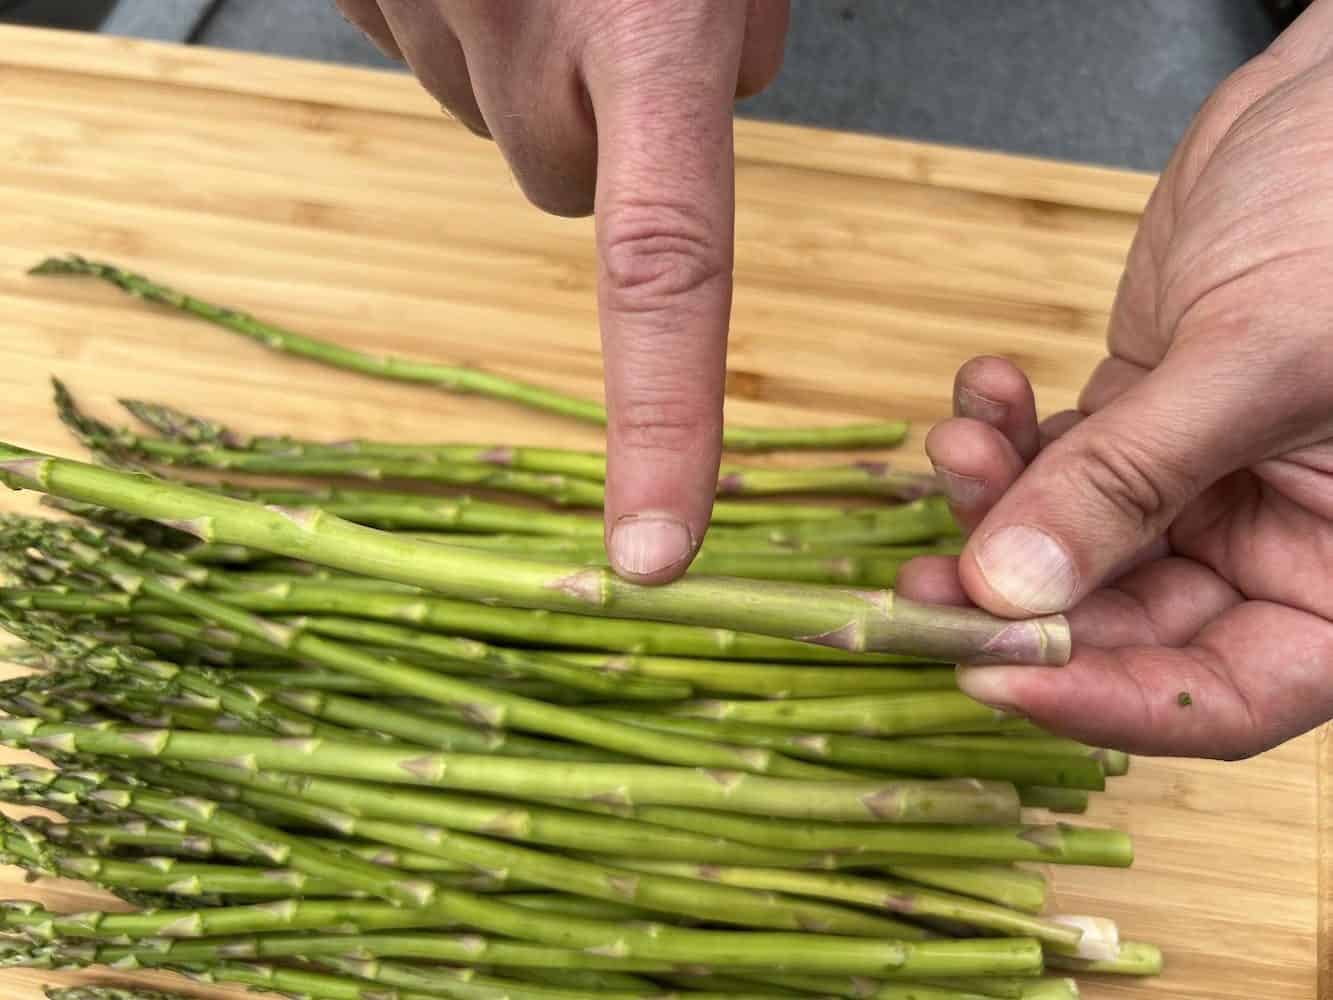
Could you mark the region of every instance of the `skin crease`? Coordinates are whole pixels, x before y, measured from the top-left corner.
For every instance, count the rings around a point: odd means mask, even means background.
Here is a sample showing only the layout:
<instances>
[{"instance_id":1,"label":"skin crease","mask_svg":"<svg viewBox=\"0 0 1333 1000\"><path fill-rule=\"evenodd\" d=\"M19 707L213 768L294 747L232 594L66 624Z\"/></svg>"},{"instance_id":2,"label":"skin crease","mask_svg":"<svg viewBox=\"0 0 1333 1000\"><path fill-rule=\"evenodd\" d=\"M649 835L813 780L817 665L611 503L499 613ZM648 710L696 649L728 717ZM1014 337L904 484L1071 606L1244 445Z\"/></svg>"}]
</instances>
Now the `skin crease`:
<instances>
[{"instance_id":1,"label":"skin crease","mask_svg":"<svg viewBox=\"0 0 1333 1000\"><path fill-rule=\"evenodd\" d=\"M1320 0L1265 53L1233 74L1201 110L1164 171L1140 225L1115 302L1104 360L1092 374L1075 411L1039 421L1026 377L1002 358L977 358L959 370L952 418L932 430L926 447L970 539L961 559L923 558L903 569L898 590L918 600L975 604L1007 617L1066 610L1074 629L1074 656L1066 668L961 667L960 682L974 697L1019 712L1053 732L1138 753L1240 758L1271 747L1333 718L1333 313L1333 0ZM684 0L667 6L632 0L531 0L521 5L470 0L340 0L341 9L386 51L405 59L426 88L473 131L495 139L528 199L553 214L597 216L601 316L609 408L607 534L613 565L631 580L661 584L682 574L707 529L719 456L726 331L730 311L734 172L731 131L734 98L764 88L780 67L789 10L780 0ZM616 528L645 520L661 528L624 550ZM680 557L658 566L674 541Z\"/></svg>"}]
</instances>

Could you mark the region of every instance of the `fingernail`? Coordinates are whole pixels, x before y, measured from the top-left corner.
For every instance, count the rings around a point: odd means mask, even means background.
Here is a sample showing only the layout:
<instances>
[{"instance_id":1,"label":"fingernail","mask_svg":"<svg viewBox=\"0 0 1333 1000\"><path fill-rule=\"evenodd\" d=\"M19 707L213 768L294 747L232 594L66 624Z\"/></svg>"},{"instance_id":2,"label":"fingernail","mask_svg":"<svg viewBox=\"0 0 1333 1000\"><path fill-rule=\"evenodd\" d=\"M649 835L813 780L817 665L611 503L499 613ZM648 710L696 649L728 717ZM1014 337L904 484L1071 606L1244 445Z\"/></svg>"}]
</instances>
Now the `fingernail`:
<instances>
[{"instance_id":1,"label":"fingernail","mask_svg":"<svg viewBox=\"0 0 1333 1000\"><path fill-rule=\"evenodd\" d=\"M987 485L983 479L957 474L945 468L934 466L937 483L951 504L961 507L971 507L979 501Z\"/></svg>"},{"instance_id":2,"label":"fingernail","mask_svg":"<svg viewBox=\"0 0 1333 1000\"><path fill-rule=\"evenodd\" d=\"M986 582L997 595L1013 606L1033 614L1049 614L1066 610L1075 597L1078 581L1074 564L1064 547L1047 533L1029 526L1017 525L1001 529L985 539L977 550L976 564Z\"/></svg>"},{"instance_id":3,"label":"fingernail","mask_svg":"<svg viewBox=\"0 0 1333 1000\"><path fill-rule=\"evenodd\" d=\"M958 686L962 692L973 699L999 711L1003 711L1015 717L1021 717L1021 713L1014 707L1015 697L1013 682L1018 674L1027 672L1028 668L1002 667L977 667L959 666L956 670L956 678Z\"/></svg>"},{"instance_id":4,"label":"fingernail","mask_svg":"<svg viewBox=\"0 0 1333 1000\"><path fill-rule=\"evenodd\" d=\"M1009 410L1009 405L985 397L966 388L959 388L956 393L955 406L958 415L977 420L996 426L1005 419Z\"/></svg>"},{"instance_id":5,"label":"fingernail","mask_svg":"<svg viewBox=\"0 0 1333 1000\"><path fill-rule=\"evenodd\" d=\"M689 528L680 520L668 515L641 514L622 517L613 529L609 553L618 570L635 575L650 575L664 570L686 559L693 550L693 539Z\"/></svg>"}]
</instances>

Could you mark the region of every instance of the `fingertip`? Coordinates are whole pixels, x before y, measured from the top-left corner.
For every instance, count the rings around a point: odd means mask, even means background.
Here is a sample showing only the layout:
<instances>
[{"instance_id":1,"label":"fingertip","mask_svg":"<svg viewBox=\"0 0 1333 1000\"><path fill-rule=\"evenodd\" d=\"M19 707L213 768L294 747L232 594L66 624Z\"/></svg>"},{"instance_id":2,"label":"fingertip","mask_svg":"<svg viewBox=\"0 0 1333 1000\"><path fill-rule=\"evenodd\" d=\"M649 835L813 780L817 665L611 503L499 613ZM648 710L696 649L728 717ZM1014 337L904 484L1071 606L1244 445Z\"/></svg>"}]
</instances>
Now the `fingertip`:
<instances>
[{"instance_id":1,"label":"fingertip","mask_svg":"<svg viewBox=\"0 0 1333 1000\"><path fill-rule=\"evenodd\" d=\"M974 419L954 418L936 426L927 434L925 449L935 471L939 487L948 500L952 513L964 531L970 534L1023 471L1023 461L1000 430Z\"/></svg>"},{"instance_id":2,"label":"fingertip","mask_svg":"<svg viewBox=\"0 0 1333 1000\"><path fill-rule=\"evenodd\" d=\"M954 396L955 415L979 421L994 427L1004 435L1024 461L1031 461L1038 449L1037 417L1035 398L1030 382L1024 373L1008 359L991 356L982 356L969 361L961 367L955 379Z\"/></svg>"}]
</instances>

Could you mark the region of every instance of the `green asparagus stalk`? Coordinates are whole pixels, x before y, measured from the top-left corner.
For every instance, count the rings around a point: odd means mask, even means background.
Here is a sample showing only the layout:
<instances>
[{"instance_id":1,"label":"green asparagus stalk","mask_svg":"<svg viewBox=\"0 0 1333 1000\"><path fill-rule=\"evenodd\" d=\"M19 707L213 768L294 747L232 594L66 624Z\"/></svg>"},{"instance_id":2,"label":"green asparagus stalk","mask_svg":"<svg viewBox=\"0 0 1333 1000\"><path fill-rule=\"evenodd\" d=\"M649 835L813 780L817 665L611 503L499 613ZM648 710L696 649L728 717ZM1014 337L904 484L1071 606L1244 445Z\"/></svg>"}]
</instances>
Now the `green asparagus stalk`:
<instances>
[{"instance_id":1,"label":"green asparagus stalk","mask_svg":"<svg viewBox=\"0 0 1333 1000\"><path fill-rule=\"evenodd\" d=\"M1065 663L1069 655L1068 623L1060 616L1017 621L998 619L976 610L915 604L886 591L846 591L807 585L699 577L683 579L663 588L632 585L604 569L530 562L494 554L416 542L349 523L319 510L286 511L271 509L144 476L83 464L0 444L0 481L163 521L210 541L230 542L435 590L450 596L615 617L652 619L699 625L733 627L855 651L878 650L957 661L995 659L1016 663Z\"/></svg>"},{"instance_id":2,"label":"green asparagus stalk","mask_svg":"<svg viewBox=\"0 0 1333 1000\"><path fill-rule=\"evenodd\" d=\"M1026 808L1042 808L1053 812L1079 814L1086 812L1090 804L1090 797L1088 791L1076 788L1060 787L1026 786L1019 789L1020 802Z\"/></svg>"},{"instance_id":3,"label":"green asparagus stalk","mask_svg":"<svg viewBox=\"0 0 1333 1000\"><path fill-rule=\"evenodd\" d=\"M1031 937L1041 941L1046 948L1074 955L1083 933L1077 928L957 894L919 887L899 880L830 873L654 861L622 860L615 862L623 868L749 888L839 901L901 916L939 918L974 927L984 932Z\"/></svg>"},{"instance_id":4,"label":"green asparagus stalk","mask_svg":"<svg viewBox=\"0 0 1333 1000\"><path fill-rule=\"evenodd\" d=\"M984 752L1001 751L1019 752L1031 756L1085 756L1098 761L1108 776L1121 776L1128 773L1130 756L1122 751L1087 746L1072 740L1045 735L1001 736L978 734L952 734L917 737L904 741L924 747L950 747Z\"/></svg>"},{"instance_id":5,"label":"green asparagus stalk","mask_svg":"<svg viewBox=\"0 0 1333 1000\"><path fill-rule=\"evenodd\" d=\"M910 658L879 654L853 654L769 637L660 623L601 620L580 615L492 607L430 596L392 593L369 593L329 580L325 582L294 582L253 589L233 588L211 594L218 601L259 614L340 616L411 625L419 629L475 637L491 641L590 649L603 648L629 653L656 652L677 654L685 658L732 657L743 660L879 665L916 661ZM5 596L15 604L88 614L151 613L171 606L138 597L98 593L96 602L89 597L51 592L39 597L32 589L8 588ZM237 644L248 651L271 649L270 645Z\"/></svg>"},{"instance_id":6,"label":"green asparagus stalk","mask_svg":"<svg viewBox=\"0 0 1333 1000\"><path fill-rule=\"evenodd\" d=\"M307 358L320 363L385 378L431 385L454 392L478 394L604 426L607 419L605 408L594 402L576 399L547 389L476 370L367 354L289 331L239 312L202 301L111 265L72 255L43 261L30 272L41 275L81 275L99 278L138 298L184 311L255 341L272 350ZM853 448L890 447L902 442L909 427L900 421L831 427L753 428L729 428L724 431L723 445L730 450L770 450L782 448Z\"/></svg>"},{"instance_id":7,"label":"green asparagus stalk","mask_svg":"<svg viewBox=\"0 0 1333 1000\"><path fill-rule=\"evenodd\" d=\"M755 663L708 659L634 655L630 654L616 655L561 652L562 660L606 672L630 674L684 682L701 691L770 698L814 697L897 691L950 690L956 687L953 668L921 666L901 668L878 667L800 666L778 663Z\"/></svg>"},{"instance_id":8,"label":"green asparagus stalk","mask_svg":"<svg viewBox=\"0 0 1333 1000\"><path fill-rule=\"evenodd\" d=\"M420 751L367 743L337 742L320 739L286 740L168 730L145 730L129 733L69 725L54 725L31 719L0 719L0 740L30 749L103 756L186 761L224 761L241 770L271 769L291 773L345 777L384 783L458 789L525 799L554 795L562 799L601 801L612 804L668 804L764 816L888 823L1001 823L1017 816L1017 798L1013 785L975 781L806 781L749 774L640 764L571 762Z\"/></svg>"},{"instance_id":9,"label":"green asparagus stalk","mask_svg":"<svg viewBox=\"0 0 1333 1000\"><path fill-rule=\"evenodd\" d=\"M793 552L733 552L721 547L714 549L706 541L687 571L698 575L823 584L839 584L863 587L893 588L902 565L921 554L939 554L944 550L921 546L904 550L888 549L875 553L828 555ZM436 543L490 551L498 551L538 558L558 557L592 566L608 565L605 547L599 540L568 539L554 536L444 535L412 534L413 538Z\"/></svg>"},{"instance_id":10,"label":"green asparagus stalk","mask_svg":"<svg viewBox=\"0 0 1333 1000\"><path fill-rule=\"evenodd\" d=\"M940 777L972 777L1011 781L1020 785L1041 785L1098 790L1104 788L1104 776L1097 761L1084 757L1030 757L1014 751L985 752L912 746L907 740L886 740L839 733L826 733L749 723L690 718L600 706L587 709L598 715L663 731L776 750L793 757L845 766Z\"/></svg>"},{"instance_id":11,"label":"green asparagus stalk","mask_svg":"<svg viewBox=\"0 0 1333 1000\"><path fill-rule=\"evenodd\" d=\"M644 960L707 966L776 968L794 971L918 979L935 975L1032 975L1042 968L1040 944L1030 939L901 942L811 934L698 930L663 925L625 926L568 915L556 920L538 911L456 892L441 895L467 912L466 923L504 923L511 936L616 960L618 969ZM292 930L388 922L386 929L432 918L442 925L455 922L442 908L408 908L354 901L286 901L281 903L158 913L106 913L56 914L29 903L9 903L0 910L0 925L40 940L62 937L100 939L187 938L256 933L254 928ZM152 953L157 945L150 942L143 952Z\"/></svg>"},{"instance_id":12,"label":"green asparagus stalk","mask_svg":"<svg viewBox=\"0 0 1333 1000\"><path fill-rule=\"evenodd\" d=\"M1042 873L1005 865L963 864L936 864L909 862L900 862L884 866L885 873L903 880L984 900L1029 913L1039 913L1046 904L1047 882Z\"/></svg>"},{"instance_id":13,"label":"green asparagus stalk","mask_svg":"<svg viewBox=\"0 0 1333 1000\"><path fill-rule=\"evenodd\" d=\"M353 522L394 531L448 534L473 547L494 547L498 542L486 542L486 538L522 538L546 555L558 553L562 542L578 553L581 545L594 546L604 537L602 519L589 513L524 508L463 495L446 497L322 486L303 489L226 485L222 490L231 497L287 507L314 506ZM841 514L842 526L827 539L786 540L791 521L782 525L733 523L719 522L710 531L699 554L781 555L796 552L811 555L885 557L910 554L912 550L956 552L960 544L952 517L936 500ZM230 548L215 550L217 561L254 562L252 550Z\"/></svg>"},{"instance_id":14,"label":"green asparagus stalk","mask_svg":"<svg viewBox=\"0 0 1333 1000\"><path fill-rule=\"evenodd\" d=\"M753 988L768 987L798 989L801 996L818 995L832 997L845 997L851 1000L983 1000L988 994L968 989L965 980L955 985L941 985L936 981L926 982L892 983L861 977L834 978L760 973L752 976ZM710 981L710 976L697 980L701 988Z\"/></svg>"},{"instance_id":15,"label":"green asparagus stalk","mask_svg":"<svg viewBox=\"0 0 1333 1000\"><path fill-rule=\"evenodd\" d=\"M638 806L629 811L618 807L616 813L674 829L703 833L754 846L837 853L876 852L934 858L951 857L968 860L1129 867L1133 860L1132 841L1120 831L1064 824L997 826L894 826L859 823L790 822L768 823L755 817L666 806ZM565 807L583 811L609 810L603 803L565 801Z\"/></svg>"},{"instance_id":16,"label":"green asparagus stalk","mask_svg":"<svg viewBox=\"0 0 1333 1000\"><path fill-rule=\"evenodd\" d=\"M728 722L757 723L783 728L853 734L865 737L880 737L934 731L964 732L978 726L984 729L1005 716L957 691L929 691L818 698L788 699L779 701L709 700L662 707L667 714Z\"/></svg>"},{"instance_id":17,"label":"green asparagus stalk","mask_svg":"<svg viewBox=\"0 0 1333 1000\"><path fill-rule=\"evenodd\" d=\"M580 989L595 999L600 992L616 990L649 994L657 991L657 984L652 980L616 970L587 970L529 968L525 969L507 969L502 973L505 978L522 982L568 989Z\"/></svg>"},{"instance_id":18,"label":"green asparagus stalk","mask_svg":"<svg viewBox=\"0 0 1333 1000\"><path fill-rule=\"evenodd\" d=\"M192 444L296 456L320 454L493 465L527 472L567 476L599 482L605 482L605 454L559 448L484 444L424 444L358 440L319 442L284 436L253 436L160 403L122 398L121 404L143 423L167 437ZM868 495L912 500L936 490L934 478L923 474L899 472L882 462L857 462L852 464L807 468L764 468L747 465L722 466L717 491L722 496L750 495L809 494Z\"/></svg>"},{"instance_id":19,"label":"green asparagus stalk","mask_svg":"<svg viewBox=\"0 0 1333 1000\"><path fill-rule=\"evenodd\" d=\"M1117 958L1094 961L1067 956L1049 956L1048 964L1053 968L1076 972L1138 976L1160 976L1164 964L1162 952L1157 946L1143 942L1120 941Z\"/></svg>"}]
</instances>

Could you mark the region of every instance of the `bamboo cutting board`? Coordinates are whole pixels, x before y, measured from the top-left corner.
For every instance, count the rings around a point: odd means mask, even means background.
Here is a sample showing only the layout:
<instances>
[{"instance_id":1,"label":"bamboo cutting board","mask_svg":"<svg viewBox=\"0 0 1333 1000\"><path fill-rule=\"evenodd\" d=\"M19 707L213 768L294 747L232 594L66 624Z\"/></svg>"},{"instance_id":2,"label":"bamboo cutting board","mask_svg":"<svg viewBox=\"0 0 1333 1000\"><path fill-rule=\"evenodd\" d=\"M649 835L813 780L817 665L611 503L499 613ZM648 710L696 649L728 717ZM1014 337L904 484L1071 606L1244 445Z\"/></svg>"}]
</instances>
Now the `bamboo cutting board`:
<instances>
[{"instance_id":1,"label":"bamboo cutting board","mask_svg":"<svg viewBox=\"0 0 1333 1000\"><path fill-rule=\"evenodd\" d=\"M45 255L73 251L115 260L181 287L350 345L471 364L592 397L601 394L590 222L550 219L526 205L494 149L448 121L410 79L396 75L98 37L1 28L0 42L0 438L76 456L80 453L51 416L46 379L54 373L105 415L119 394L172 402L253 429L416 440L445 439L600 447L594 430L498 404L380 383L271 356L252 345L88 283L25 277L24 270ZM774 125L738 123L738 250L728 418L738 423L809 423L906 416L918 429L896 460L921 468L920 435L948 410L952 373L976 353L1006 354L1032 374L1044 413L1069 406L1097 358L1121 264L1151 177ZM1088 983L1084 996L1291 1000L1333 996L1333 751L1326 731L1241 764L1143 760L1098 799L1087 820L1130 830L1138 856L1131 871L1053 870L1055 910L1113 915L1127 936L1162 943L1169 969L1159 981ZM0 895L39 899L62 909L85 909L106 901L71 882L27 884L5 869ZM35 1000L39 983L78 978L0 971L0 998Z\"/></svg>"}]
</instances>

